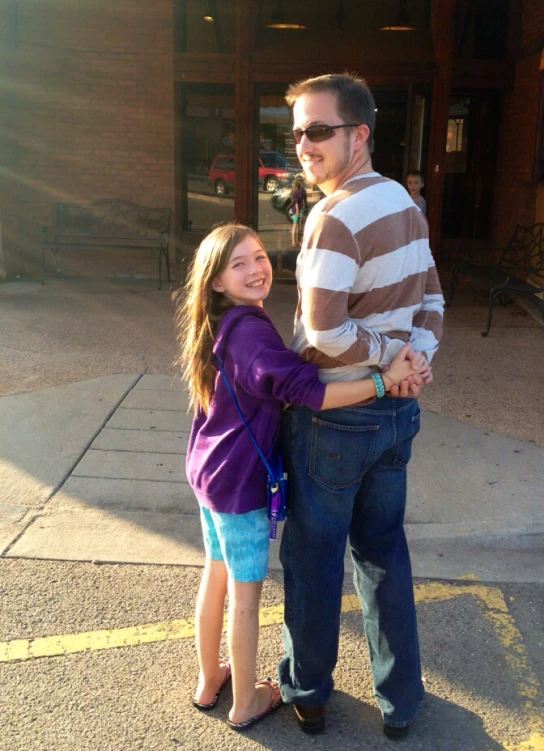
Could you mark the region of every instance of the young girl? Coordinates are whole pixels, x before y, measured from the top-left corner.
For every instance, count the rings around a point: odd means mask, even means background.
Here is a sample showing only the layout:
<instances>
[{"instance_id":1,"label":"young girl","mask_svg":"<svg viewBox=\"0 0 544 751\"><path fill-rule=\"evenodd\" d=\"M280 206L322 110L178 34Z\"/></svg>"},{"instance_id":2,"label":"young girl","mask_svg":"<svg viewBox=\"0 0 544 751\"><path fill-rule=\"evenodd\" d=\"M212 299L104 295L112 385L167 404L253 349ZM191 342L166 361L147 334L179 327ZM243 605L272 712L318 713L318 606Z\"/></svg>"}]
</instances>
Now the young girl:
<instances>
[{"instance_id":1,"label":"young girl","mask_svg":"<svg viewBox=\"0 0 544 751\"><path fill-rule=\"evenodd\" d=\"M255 682L259 600L268 562L269 528L266 505L266 471L216 367L216 356L220 359L244 415L265 456L270 456L278 433L282 404L295 403L316 410L347 406L376 396L377 388L388 388L426 367L424 359L404 345L384 376L360 381L324 384L319 381L317 367L305 362L285 346L263 307L272 283L272 267L257 234L246 226L231 223L215 228L199 246L176 315L181 352L179 360L195 412L186 459L187 476L200 505L206 560L196 607L196 642L200 671L193 703L200 710L212 710L232 673L233 703L227 724L235 730L247 729L279 707L282 702L277 682L269 678ZM219 656L226 591L229 595L227 635L229 659Z\"/></svg>"},{"instance_id":2,"label":"young girl","mask_svg":"<svg viewBox=\"0 0 544 751\"><path fill-rule=\"evenodd\" d=\"M289 211L290 216L293 223L291 235L292 243L292 247L296 247L300 244L298 240L301 236L302 230L302 221L307 211L307 194L304 185L304 178L298 175L294 179L292 186L292 194L291 203Z\"/></svg>"}]
</instances>

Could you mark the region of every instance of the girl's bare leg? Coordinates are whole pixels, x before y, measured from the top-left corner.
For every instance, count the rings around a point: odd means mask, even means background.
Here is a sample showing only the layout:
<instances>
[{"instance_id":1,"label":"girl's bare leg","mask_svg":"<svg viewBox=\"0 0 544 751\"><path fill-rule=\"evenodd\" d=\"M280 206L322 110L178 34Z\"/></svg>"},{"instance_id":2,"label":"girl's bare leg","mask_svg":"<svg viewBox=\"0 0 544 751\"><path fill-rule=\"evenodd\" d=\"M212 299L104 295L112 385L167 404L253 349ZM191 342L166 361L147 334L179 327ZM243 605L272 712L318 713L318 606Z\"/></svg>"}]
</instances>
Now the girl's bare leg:
<instances>
[{"instance_id":1,"label":"girl's bare leg","mask_svg":"<svg viewBox=\"0 0 544 751\"><path fill-rule=\"evenodd\" d=\"M227 632L233 679L233 706L229 713L229 719L235 723L241 723L265 711L270 702L271 695L270 688L266 685L256 687L256 661L259 626L259 603L263 582L237 582L229 579L229 607ZM277 686L273 688L279 699L279 690Z\"/></svg>"},{"instance_id":2,"label":"girl's bare leg","mask_svg":"<svg viewBox=\"0 0 544 751\"><path fill-rule=\"evenodd\" d=\"M201 582L197 599L195 620L196 642L200 670L197 688L194 697L197 702L204 704L211 702L226 677L227 665L219 662L220 643L221 639L225 600L227 592L227 571L223 561L213 560L207 558Z\"/></svg>"}]
</instances>

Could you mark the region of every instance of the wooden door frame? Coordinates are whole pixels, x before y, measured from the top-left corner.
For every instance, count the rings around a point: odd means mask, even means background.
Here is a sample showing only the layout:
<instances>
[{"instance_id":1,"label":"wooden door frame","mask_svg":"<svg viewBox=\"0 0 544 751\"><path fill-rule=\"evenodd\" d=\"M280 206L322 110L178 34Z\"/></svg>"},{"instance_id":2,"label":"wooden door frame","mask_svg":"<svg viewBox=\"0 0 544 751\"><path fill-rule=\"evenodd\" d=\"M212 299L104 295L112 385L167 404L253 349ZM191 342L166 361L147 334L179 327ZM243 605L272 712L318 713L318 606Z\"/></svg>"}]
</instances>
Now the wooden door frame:
<instances>
[{"instance_id":1,"label":"wooden door frame","mask_svg":"<svg viewBox=\"0 0 544 751\"><path fill-rule=\"evenodd\" d=\"M452 81L453 63L453 37L455 0L433 0L431 7L431 30L434 41L438 70L433 82L431 97L431 111L429 127L428 155L426 181L426 192L428 205L427 216L429 224L429 234L431 249L438 264L443 260L440 247L441 231L441 220L444 185L445 149L447 130L447 124Z\"/></svg>"}]
</instances>

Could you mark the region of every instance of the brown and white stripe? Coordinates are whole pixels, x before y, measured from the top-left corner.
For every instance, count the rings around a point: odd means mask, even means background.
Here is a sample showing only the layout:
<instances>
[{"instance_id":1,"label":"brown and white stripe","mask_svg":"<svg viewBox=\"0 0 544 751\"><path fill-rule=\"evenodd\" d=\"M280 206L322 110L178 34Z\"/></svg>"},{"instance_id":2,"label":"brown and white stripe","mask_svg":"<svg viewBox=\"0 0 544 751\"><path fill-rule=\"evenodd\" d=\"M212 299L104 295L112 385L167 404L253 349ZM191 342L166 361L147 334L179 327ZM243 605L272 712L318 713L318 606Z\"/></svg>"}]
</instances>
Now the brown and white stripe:
<instances>
[{"instance_id":1,"label":"brown and white stripe","mask_svg":"<svg viewBox=\"0 0 544 751\"><path fill-rule=\"evenodd\" d=\"M321 369L322 380L350 380L368 375L374 367L388 364L405 341L409 340L415 349L425 351L430 361L437 348L442 333L443 297L428 241L428 226L424 216L401 185L376 173L368 173L351 179L332 195L320 201L307 219L303 247L296 266L299 297L292 348L304 358L317 364Z\"/></svg>"}]
</instances>

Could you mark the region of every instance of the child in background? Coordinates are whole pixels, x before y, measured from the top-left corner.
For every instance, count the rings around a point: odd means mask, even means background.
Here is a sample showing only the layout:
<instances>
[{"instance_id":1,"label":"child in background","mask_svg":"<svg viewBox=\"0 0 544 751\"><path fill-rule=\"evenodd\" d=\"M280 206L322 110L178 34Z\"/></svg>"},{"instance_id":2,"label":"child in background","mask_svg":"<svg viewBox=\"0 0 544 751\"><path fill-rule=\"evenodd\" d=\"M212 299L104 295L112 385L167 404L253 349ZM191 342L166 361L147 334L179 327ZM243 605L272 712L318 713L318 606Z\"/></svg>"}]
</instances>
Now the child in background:
<instances>
[{"instance_id":1,"label":"child in background","mask_svg":"<svg viewBox=\"0 0 544 751\"><path fill-rule=\"evenodd\" d=\"M216 357L220 359L247 423L266 457L270 456L278 435L282 404L295 403L316 410L345 406L376 397L378 393L428 367L424 357L404 345L385 374L354 382L320 383L317 366L304 362L284 344L262 305L272 286L272 266L257 234L247 226L231 223L215 228L198 247L185 289L179 292L176 320L181 351L179 360L195 412L186 459L187 477L200 505L206 560L196 606L195 629L200 672L193 703L200 711L213 710L232 673L233 703L227 723L232 729L245 731L282 705L278 682L269 678L255 682L259 622L259 601L268 563L269 531L266 503L266 471L216 367ZM229 596L227 631L229 658L219 656L224 607L227 591Z\"/></svg>"},{"instance_id":2,"label":"child in background","mask_svg":"<svg viewBox=\"0 0 544 751\"><path fill-rule=\"evenodd\" d=\"M301 242L296 239L301 237L302 226L302 222L307 212L307 195L304 183L304 178L298 174L294 179L292 186L292 194L291 205L289 211L290 216L293 223L292 228L292 247L297 247Z\"/></svg>"},{"instance_id":3,"label":"child in background","mask_svg":"<svg viewBox=\"0 0 544 751\"><path fill-rule=\"evenodd\" d=\"M425 199L421 194L421 190L424 186L423 172L417 170L412 170L407 173L407 188L410 195L415 204L419 207L422 212L426 213L426 203Z\"/></svg>"}]
</instances>

